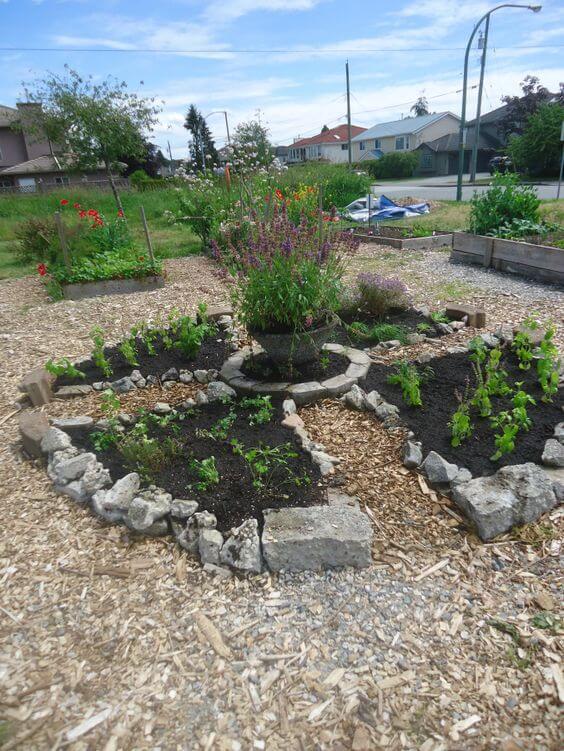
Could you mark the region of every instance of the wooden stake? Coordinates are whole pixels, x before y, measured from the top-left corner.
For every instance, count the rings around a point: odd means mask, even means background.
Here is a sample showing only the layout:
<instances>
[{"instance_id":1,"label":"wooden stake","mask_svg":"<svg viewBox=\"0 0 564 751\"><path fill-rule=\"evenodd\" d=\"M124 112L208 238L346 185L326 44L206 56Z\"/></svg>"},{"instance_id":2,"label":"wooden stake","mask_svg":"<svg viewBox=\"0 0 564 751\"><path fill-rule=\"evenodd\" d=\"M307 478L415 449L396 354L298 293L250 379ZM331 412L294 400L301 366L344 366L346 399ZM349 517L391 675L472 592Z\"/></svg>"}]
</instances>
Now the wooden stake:
<instances>
[{"instance_id":1,"label":"wooden stake","mask_svg":"<svg viewBox=\"0 0 564 751\"><path fill-rule=\"evenodd\" d=\"M320 251L322 247L323 229L323 188L322 184L319 184L318 198L319 202L318 211L318 216L319 246Z\"/></svg>"},{"instance_id":2,"label":"wooden stake","mask_svg":"<svg viewBox=\"0 0 564 751\"><path fill-rule=\"evenodd\" d=\"M146 239L149 256L152 264L156 262L155 261L152 244L150 236L144 208L143 206L140 206L140 213L144 231Z\"/></svg>"},{"instance_id":3,"label":"wooden stake","mask_svg":"<svg viewBox=\"0 0 564 751\"><path fill-rule=\"evenodd\" d=\"M65 234L64 225L62 221L61 213L57 210L54 215L59 238L63 254L64 261L66 269L70 271L71 266L69 257L69 253Z\"/></svg>"}]
</instances>

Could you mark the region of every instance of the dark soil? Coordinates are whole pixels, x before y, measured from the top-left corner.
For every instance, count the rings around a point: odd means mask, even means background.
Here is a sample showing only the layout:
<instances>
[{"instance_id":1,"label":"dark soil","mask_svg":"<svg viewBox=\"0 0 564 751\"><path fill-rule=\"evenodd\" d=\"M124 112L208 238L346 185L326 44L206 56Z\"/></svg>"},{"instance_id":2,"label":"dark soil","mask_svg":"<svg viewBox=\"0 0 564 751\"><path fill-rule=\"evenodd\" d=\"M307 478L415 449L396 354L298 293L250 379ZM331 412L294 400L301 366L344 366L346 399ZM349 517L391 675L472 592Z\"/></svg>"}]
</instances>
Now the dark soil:
<instances>
[{"instance_id":1,"label":"dark soil","mask_svg":"<svg viewBox=\"0 0 564 751\"><path fill-rule=\"evenodd\" d=\"M539 386L534 366L528 371L519 370L516 357L508 351L502 366L507 371L509 385L523 381L522 388L536 400L536 405L527 409L533 425L529 432L520 431L517 437L515 450L494 463L490 459L496 449L494 442L494 432L488 418L480 418L476 411L472 410L473 434L457 448L451 447L451 435L448 423L459 404L456 394L463 395L468 380L472 391L475 381L468 355L463 353L449 355L430 361L434 376L421 387L423 408L409 407L403 400L400 387L386 383L388 376L396 370L392 367L372 365L363 388L368 392L376 388L385 400L398 406L402 418L423 445L424 456L432 449L449 461L468 468L475 477L494 474L500 466L530 462L540 462L545 441L553 435L555 425L562 420L562 390L558 392L552 403L541 402L542 391ZM511 408L510 400L506 397L492 397L493 414Z\"/></svg>"},{"instance_id":2,"label":"dark soil","mask_svg":"<svg viewBox=\"0 0 564 751\"><path fill-rule=\"evenodd\" d=\"M148 436L157 439L162 447L164 438L171 438L180 445L180 453L144 481L163 488L175 498L192 499L198 502L200 511L207 510L217 516L219 530L225 532L252 516L258 519L261 529L263 524L263 509L290 506L306 506L325 503L325 496L318 467L313 464L309 455L301 449L292 431L281 426L282 413L277 409L268 424L249 426L249 417L256 413L256 407L243 409L237 401L233 406L215 403L191 412L178 412L187 416L163 428L151 420ZM256 489L252 483L253 478L248 463L233 452L230 442L234 438L243 444L245 450L260 446L272 447L289 444L296 457L287 459L287 465L273 470L266 489ZM196 488L199 477L189 466L190 459L202 460L214 455L220 481L205 491ZM110 471L113 482L138 468L126 465L118 449L113 447L98 454L98 458ZM209 429L229 413L232 407L238 416L228 432L226 440L206 438L198 435L197 430ZM92 451L91 433L84 431L73 438L75 445ZM294 483L294 478L300 478L300 485Z\"/></svg>"},{"instance_id":3,"label":"dark soil","mask_svg":"<svg viewBox=\"0 0 564 751\"><path fill-rule=\"evenodd\" d=\"M371 326L378 323L385 323L400 326L406 329L406 333L423 333L429 337L435 338L443 335L443 333L435 329L434 324L412 308L405 310L398 310L390 311L383 317L379 319L362 311L346 312L339 313L343 322L349 325L354 322L361 322ZM377 341L354 337L343 327L339 327L333 340L341 343L345 343L355 346L366 346L377 343ZM420 332L417 328L419 324L427 324L430 328L427 330Z\"/></svg>"},{"instance_id":4,"label":"dark soil","mask_svg":"<svg viewBox=\"0 0 564 751\"><path fill-rule=\"evenodd\" d=\"M270 382L282 382L299 383L311 381L321 381L340 374L344 374L349 364L349 359L343 356L331 353L323 353L318 360L298 366L294 366L291 370L277 366L265 353L246 360L242 368L242 372L249 377Z\"/></svg>"},{"instance_id":5,"label":"dark soil","mask_svg":"<svg viewBox=\"0 0 564 751\"><path fill-rule=\"evenodd\" d=\"M105 355L110 362L113 369L112 375L107 379L91 359L77 363L76 367L86 375L84 379L78 378L74 379L63 376L56 379L56 387L71 384L90 384L100 381L113 381L125 376L129 376L134 369L138 369L143 376L152 375L160 376L172 367L189 370L204 369L220 369L230 352L225 332L218 329L213 335L205 338L198 352L193 358L186 358L180 350L174 347L166 349L161 339L156 339L153 345L156 351L156 355L150 355L142 341L137 339L138 365L133 366L127 362L119 350L118 346L108 347L104 349Z\"/></svg>"}]
</instances>

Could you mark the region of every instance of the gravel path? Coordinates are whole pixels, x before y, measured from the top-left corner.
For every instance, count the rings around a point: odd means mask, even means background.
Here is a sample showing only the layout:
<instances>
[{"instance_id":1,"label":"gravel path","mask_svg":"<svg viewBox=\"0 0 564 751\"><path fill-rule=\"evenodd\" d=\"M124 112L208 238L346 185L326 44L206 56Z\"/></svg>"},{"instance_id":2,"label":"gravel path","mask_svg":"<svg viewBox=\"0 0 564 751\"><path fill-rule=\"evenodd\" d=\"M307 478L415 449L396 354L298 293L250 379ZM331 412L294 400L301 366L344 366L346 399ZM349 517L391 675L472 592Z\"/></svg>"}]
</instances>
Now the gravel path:
<instances>
[{"instance_id":1,"label":"gravel path","mask_svg":"<svg viewBox=\"0 0 564 751\"><path fill-rule=\"evenodd\" d=\"M18 447L16 418L12 415L17 383L23 373L52 356L83 357L89 350L88 328L99 322L117 340L124 327L174 306L192 311L201 299L216 303L228 298L207 260L192 258L168 262L169 285L153 293L48 304L36 279L17 280L0 283L0 465L2 537L0 541L0 719L0 744L5 749L137 750L238 749L473 751L480 749L554 751L559 747L559 702L563 702L562 649L556 616L562 513L557 510L538 524L484 546L470 533L449 503L400 465L398 437L385 432L369 415L349 412L333 401L301 410L309 430L343 460L348 491L360 494L375 528L374 565L366 571L219 579L203 574L199 565L169 540L137 540L124 528L107 526L68 499L55 496L42 466L23 458ZM474 294L500 322L520 320L532 306L542 314L563 317L561 292L447 264L443 253L394 255L393 251L365 246L355 260L357 267L388 269L405 278L419 299L435 306L443 293L436 286L454 280L480 288ZM51 412L96 411L94 397L82 403L52 405Z\"/></svg>"}]
</instances>

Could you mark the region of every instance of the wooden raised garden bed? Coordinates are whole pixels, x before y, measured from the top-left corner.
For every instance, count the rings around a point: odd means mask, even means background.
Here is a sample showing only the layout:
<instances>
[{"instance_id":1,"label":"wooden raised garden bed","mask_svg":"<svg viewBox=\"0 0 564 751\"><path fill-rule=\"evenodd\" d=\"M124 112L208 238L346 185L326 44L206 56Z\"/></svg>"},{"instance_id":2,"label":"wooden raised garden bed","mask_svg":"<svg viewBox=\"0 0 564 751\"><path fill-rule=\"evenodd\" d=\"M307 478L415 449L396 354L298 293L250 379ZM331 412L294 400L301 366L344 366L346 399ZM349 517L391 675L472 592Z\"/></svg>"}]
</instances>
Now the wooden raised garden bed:
<instances>
[{"instance_id":1,"label":"wooden raised garden bed","mask_svg":"<svg viewBox=\"0 0 564 751\"><path fill-rule=\"evenodd\" d=\"M378 234L364 230L354 232L355 236L362 242L372 243L390 246L397 249L404 250L430 250L442 247L451 247L453 237L452 233L440 232L424 237L402 237L396 228L382 227Z\"/></svg>"},{"instance_id":2,"label":"wooden raised garden bed","mask_svg":"<svg viewBox=\"0 0 564 751\"><path fill-rule=\"evenodd\" d=\"M77 300L97 296L116 294L125 294L129 293L149 291L164 287L165 281L163 275L152 275L147 277L119 279L112 279L88 282L64 284L61 285L63 295L65 299Z\"/></svg>"},{"instance_id":3,"label":"wooden raised garden bed","mask_svg":"<svg viewBox=\"0 0 564 751\"><path fill-rule=\"evenodd\" d=\"M564 283L564 249L518 241L501 239L465 233L454 233L451 260L455 262L480 265L487 268L513 273L548 282Z\"/></svg>"}]
</instances>

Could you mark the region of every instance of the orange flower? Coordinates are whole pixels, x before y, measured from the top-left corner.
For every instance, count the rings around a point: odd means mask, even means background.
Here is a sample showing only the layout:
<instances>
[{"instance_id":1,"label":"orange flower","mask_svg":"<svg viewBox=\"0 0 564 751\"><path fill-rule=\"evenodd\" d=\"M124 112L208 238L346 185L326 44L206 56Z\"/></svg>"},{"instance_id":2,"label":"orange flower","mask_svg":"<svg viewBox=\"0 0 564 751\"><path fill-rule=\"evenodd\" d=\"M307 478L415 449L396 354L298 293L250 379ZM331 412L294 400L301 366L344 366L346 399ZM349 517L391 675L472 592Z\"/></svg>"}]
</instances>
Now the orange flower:
<instances>
[{"instance_id":1,"label":"orange flower","mask_svg":"<svg viewBox=\"0 0 564 751\"><path fill-rule=\"evenodd\" d=\"M276 189L275 194L276 198L280 200L283 200L284 197L280 189Z\"/></svg>"}]
</instances>

